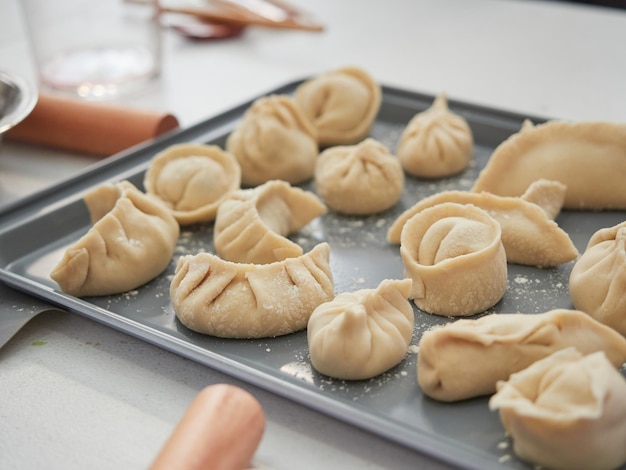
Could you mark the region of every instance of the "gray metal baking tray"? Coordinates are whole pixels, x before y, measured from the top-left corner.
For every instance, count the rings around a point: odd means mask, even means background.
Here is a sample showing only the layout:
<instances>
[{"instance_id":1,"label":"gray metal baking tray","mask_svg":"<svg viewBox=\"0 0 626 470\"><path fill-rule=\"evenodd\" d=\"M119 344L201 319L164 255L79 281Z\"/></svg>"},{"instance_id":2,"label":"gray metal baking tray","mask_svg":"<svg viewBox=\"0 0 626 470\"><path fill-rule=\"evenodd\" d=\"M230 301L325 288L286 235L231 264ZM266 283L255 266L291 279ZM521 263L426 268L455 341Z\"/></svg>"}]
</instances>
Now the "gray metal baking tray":
<instances>
[{"instance_id":1,"label":"gray metal baking tray","mask_svg":"<svg viewBox=\"0 0 626 470\"><path fill-rule=\"evenodd\" d=\"M90 318L396 442L425 453L457 467L470 469L533 468L515 457L496 413L488 411L486 397L452 404L439 403L423 396L416 382L417 345L423 330L450 320L415 310L415 328L411 351L400 365L375 379L351 382L331 379L317 373L310 366L305 332L264 340L227 340L205 336L188 330L177 321L169 301L169 285L178 255L211 249L211 224L183 228L175 255L167 271L144 287L121 295L79 299L61 293L48 275L67 247L89 229L89 219L81 194L98 183L128 179L142 188L143 174L154 154L175 143L198 142L222 145L252 101L186 129L169 134L105 161L68 180L5 208L0 214L0 278L9 285L64 308ZM475 138L474 163L459 176L432 181L408 177L403 197L396 207L378 216L350 217L327 213L292 238L307 251L322 240L331 245L331 261L337 293L375 286L384 278L402 278L403 270L398 247L386 243L386 229L402 211L422 197L447 189L469 189L494 147L519 129L525 118L541 123L544 119L448 100L451 109L467 118ZM567 284L573 262L548 270L509 264L508 292L492 311L536 313L560 307L571 308ZM383 86L383 103L370 135L393 149L409 118L432 105L433 96ZM582 253L591 234L601 227L614 225L626 219L624 212L564 212L557 219ZM272 90L265 94L292 94L300 80Z\"/></svg>"}]
</instances>

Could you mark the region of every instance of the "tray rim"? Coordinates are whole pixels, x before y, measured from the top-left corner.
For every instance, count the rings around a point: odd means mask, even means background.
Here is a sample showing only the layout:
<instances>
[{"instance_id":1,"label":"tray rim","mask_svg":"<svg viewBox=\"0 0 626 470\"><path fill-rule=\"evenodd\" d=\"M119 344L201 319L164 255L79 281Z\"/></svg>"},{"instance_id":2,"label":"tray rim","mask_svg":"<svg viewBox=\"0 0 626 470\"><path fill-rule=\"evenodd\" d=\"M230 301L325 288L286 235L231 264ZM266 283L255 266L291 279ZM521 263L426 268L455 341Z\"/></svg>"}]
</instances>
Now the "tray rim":
<instances>
[{"instance_id":1,"label":"tray rim","mask_svg":"<svg viewBox=\"0 0 626 470\"><path fill-rule=\"evenodd\" d=\"M404 436L397 424L373 415L364 415L328 396L317 394L284 380L225 357L214 354L210 351L157 330L139 322L89 304L91 309L95 307L99 314L84 310L85 301L63 294L9 271L2 265L0 269L0 281L21 291L88 318L253 385L317 411L434 458L442 462L460 468L475 469L501 468L501 464L483 450L419 428L411 428L411 432L421 435L420 443L410 436ZM221 136L223 127L235 120L259 97L272 94L287 93L309 77L305 77L278 86L225 111L186 128L172 131L153 140L136 146L94 164L74 175L0 209L0 236L80 198L84 189L109 180L119 180L123 174L134 172L148 163L143 159L132 161L143 152L155 153L177 141L191 142L200 137L206 141L212 136ZM528 115L448 98L450 107L471 112L476 112L501 123L503 119L518 124L512 128L519 129L519 124L527 118L540 123L549 118ZM406 99L431 103L435 95L381 84L383 98ZM454 457L449 451L452 444L456 448Z\"/></svg>"}]
</instances>

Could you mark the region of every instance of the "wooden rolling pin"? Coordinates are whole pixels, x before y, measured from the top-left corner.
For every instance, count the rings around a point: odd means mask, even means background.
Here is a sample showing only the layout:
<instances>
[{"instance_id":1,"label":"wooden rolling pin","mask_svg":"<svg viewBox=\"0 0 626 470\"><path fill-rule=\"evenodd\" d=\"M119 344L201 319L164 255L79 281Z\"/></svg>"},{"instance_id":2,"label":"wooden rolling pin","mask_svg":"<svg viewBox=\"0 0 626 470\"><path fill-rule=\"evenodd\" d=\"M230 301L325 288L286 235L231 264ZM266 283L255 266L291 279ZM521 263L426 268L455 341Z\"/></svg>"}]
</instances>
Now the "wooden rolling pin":
<instances>
[{"instance_id":1,"label":"wooden rolling pin","mask_svg":"<svg viewBox=\"0 0 626 470\"><path fill-rule=\"evenodd\" d=\"M206 387L193 400L152 464L149 470L240 470L250 468L252 459L265 430L265 418L261 405L250 393L234 385L218 384Z\"/></svg>"},{"instance_id":2,"label":"wooden rolling pin","mask_svg":"<svg viewBox=\"0 0 626 470\"><path fill-rule=\"evenodd\" d=\"M178 127L178 121L173 115L129 108L116 105L85 101L57 96L41 94L32 112L21 122L3 134L7 139L102 157L109 156L145 141L149 140Z\"/></svg>"}]
</instances>

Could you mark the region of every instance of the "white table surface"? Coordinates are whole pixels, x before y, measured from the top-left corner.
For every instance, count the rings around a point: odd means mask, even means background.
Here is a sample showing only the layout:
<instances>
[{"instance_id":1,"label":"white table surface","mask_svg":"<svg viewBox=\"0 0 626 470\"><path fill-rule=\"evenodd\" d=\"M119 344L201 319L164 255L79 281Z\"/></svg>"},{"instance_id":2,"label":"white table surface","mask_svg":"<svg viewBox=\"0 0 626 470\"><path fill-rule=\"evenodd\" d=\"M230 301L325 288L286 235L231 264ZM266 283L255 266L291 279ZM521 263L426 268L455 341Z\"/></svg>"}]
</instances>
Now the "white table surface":
<instances>
[{"instance_id":1,"label":"white table surface","mask_svg":"<svg viewBox=\"0 0 626 470\"><path fill-rule=\"evenodd\" d=\"M350 64L365 68L381 83L433 94L444 91L452 98L533 115L578 120L606 120L626 122L626 13L617 10L544 1L488 0L392 0L369 2L358 0L299 0L299 4L314 12L327 27L323 34L250 28L241 38L219 42L191 42L169 30L165 38L164 74L141 93L123 100L130 106L173 112L184 128L292 80ZM269 423L254 462L275 469L357 468L361 469L404 468L439 469L446 465L276 396L87 319L64 312L50 312L35 318L0 351L0 469L146 469L197 392L210 383L233 382L251 391L263 405ZM98 161L92 157L49 151L6 142L0 143L0 206L60 180ZM0 68L33 78L33 68L17 0L0 1Z\"/></svg>"}]
</instances>

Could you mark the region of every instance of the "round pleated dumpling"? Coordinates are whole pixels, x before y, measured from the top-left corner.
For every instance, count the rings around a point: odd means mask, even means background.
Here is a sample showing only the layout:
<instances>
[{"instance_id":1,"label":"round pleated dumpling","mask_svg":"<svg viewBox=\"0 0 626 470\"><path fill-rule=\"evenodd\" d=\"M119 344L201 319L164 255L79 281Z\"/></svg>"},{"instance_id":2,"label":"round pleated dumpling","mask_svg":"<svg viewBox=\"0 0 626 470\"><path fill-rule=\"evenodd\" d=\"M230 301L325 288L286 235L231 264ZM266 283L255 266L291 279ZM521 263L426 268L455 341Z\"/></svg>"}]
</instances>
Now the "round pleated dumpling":
<instances>
[{"instance_id":1,"label":"round pleated dumpling","mask_svg":"<svg viewBox=\"0 0 626 470\"><path fill-rule=\"evenodd\" d=\"M116 184L107 184L97 187L86 194L84 200L90 213L93 225L87 233L67 249L62 259L50 275L65 293L76 296L97 296L123 293L141 286L161 274L169 266L179 235L179 224L167 209L160 203L147 196L126 180Z\"/></svg>"},{"instance_id":2,"label":"round pleated dumpling","mask_svg":"<svg viewBox=\"0 0 626 470\"><path fill-rule=\"evenodd\" d=\"M364 70L353 67L346 67L319 75L304 82L296 89L295 100L309 120L314 124L318 134L318 142L321 147L340 145L354 144L367 136L381 105L382 95L380 85Z\"/></svg>"},{"instance_id":3,"label":"round pleated dumpling","mask_svg":"<svg viewBox=\"0 0 626 470\"><path fill-rule=\"evenodd\" d=\"M254 188L237 191L222 203L217 214L214 230L214 243L216 251L223 259L234 262L264 264L302 255L303 251L298 244L290 240L287 236L296 233L314 219L326 212L326 208L315 194L290 185L286 181L274 180Z\"/></svg>"},{"instance_id":4,"label":"round pleated dumpling","mask_svg":"<svg viewBox=\"0 0 626 470\"><path fill-rule=\"evenodd\" d=\"M387 371L402 361L405 356L412 337L414 318L413 308L408 300L411 287L411 279L393 280L388 279L381 282L376 289L363 289L355 292L338 294L334 299L319 306L315 309L308 322L307 333L310 356L313 367L320 372L331 377L349 380L367 379Z\"/></svg>"},{"instance_id":5,"label":"round pleated dumpling","mask_svg":"<svg viewBox=\"0 0 626 470\"><path fill-rule=\"evenodd\" d=\"M284 95L272 95L257 99L245 113L241 121L227 138L226 149L233 154L241 166L242 174L242 185L255 186L274 179L280 179L293 184L302 183L312 177L318 152L316 130L292 99Z\"/></svg>"},{"instance_id":6,"label":"round pleated dumpling","mask_svg":"<svg viewBox=\"0 0 626 470\"><path fill-rule=\"evenodd\" d=\"M407 221L402 229L400 250L406 276L413 280L412 297L416 305L425 312L446 316L466 316L482 312L496 304L503 297L507 284L507 264L505 251L501 239L501 226L487 212L475 206L452 203L442 203L420 212Z\"/></svg>"},{"instance_id":7,"label":"round pleated dumpling","mask_svg":"<svg viewBox=\"0 0 626 470\"><path fill-rule=\"evenodd\" d=\"M520 458L542 467L559 470L575 470L580 469L611 470L619 468L626 462L626 381L601 351L585 356L572 347L559 351L510 376L509 380L498 382L498 392L490 398L489 404L490 410L499 410L500 418L506 431L513 440L513 450Z\"/></svg>"},{"instance_id":8,"label":"round pleated dumpling","mask_svg":"<svg viewBox=\"0 0 626 470\"><path fill-rule=\"evenodd\" d=\"M146 193L162 201L181 225L212 221L215 217L219 204L231 193L239 188L241 180L241 169L233 155L214 145L190 144L185 143L172 145L156 155L151 161L144 178Z\"/></svg>"},{"instance_id":9,"label":"round pleated dumpling","mask_svg":"<svg viewBox=\"0 0 626 470\"><path fill-rule=\"evenodd\" d=\"M570 296L575 307L587 313L597 320L613 328L626 337L626 221L612 227L599 230L591 237L585 250L573 267L570 275L569 284Z\"/></svg>"},{"instance_id":10,"label":"round pleated dumpling","mask_svg":"<svg viewBox=\"0 0 626 470\"><path fill-rule=\"evenodd\" d=\"M406 126L397 145L396 153L406 171L414 176L428 178L438 178L457 174L466 168L470 162L473 154L473 134L466 120L449 109L446 94L439 94L430 108L415 115Z\"/></svg>"},{"instance_id":11,"label":"round pleated dumpling","mask_svg":"<svg viewBox=\"0 0 626 470\"><path fill-rule=\"evenodd\" d=\"M329 262L330 246L326 243L320 243L302 256L268 264L246 264L226 261L215 255L206 252L180 257L170 287L170 297L177 318L188 328L197 332L225 338L255 338L272 337L288 334L305 328L312 313L317 306L333 298L334 284Z\"/></svg>"},{"instance_id":12,"label":"round pleated dumpling","mask_svg":"<svg viewBox=\"0 0 626 470\"><path fill-rule=\"evenodd\" d=\"M327 149L320 154L315 169L315 184L319 195L330 208L342 213L356 215L364 215L377 213L388 209L397 203L401 196L404 188L404 173L398 159L390 153L387 147L373 139L367 139L360 143L350 146L338 146Z\"/></svg>"}]
</instances>

